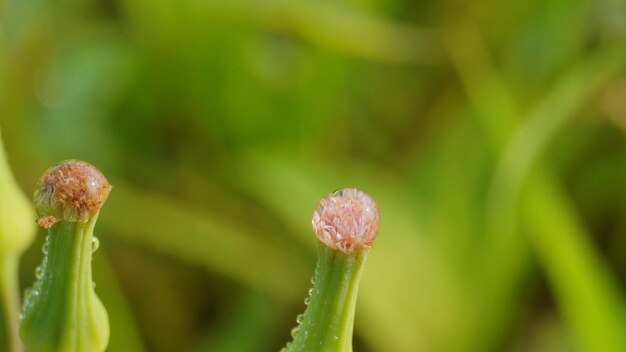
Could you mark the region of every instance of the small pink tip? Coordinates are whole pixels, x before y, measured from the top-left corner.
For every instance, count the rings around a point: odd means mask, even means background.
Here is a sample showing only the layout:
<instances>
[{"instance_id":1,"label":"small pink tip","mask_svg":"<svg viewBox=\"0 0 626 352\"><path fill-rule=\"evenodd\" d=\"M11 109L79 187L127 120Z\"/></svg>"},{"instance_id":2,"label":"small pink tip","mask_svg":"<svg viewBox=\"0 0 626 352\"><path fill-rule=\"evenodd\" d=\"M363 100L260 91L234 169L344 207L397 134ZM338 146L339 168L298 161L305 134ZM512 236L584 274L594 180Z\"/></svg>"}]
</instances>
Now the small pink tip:
<instances>
[{"instance_id":1,"label":"small pink tip","mask_svg":"<svg viewBox=\"0 0 626 352\"><path fill-rule=\"evenodd\" d=\"M320 201L313 214L312 221L312 227L318 239L332 249L339 250L346 254L367 249L371 247L378 233L380 218L378 207L372 198L362 191L351 188L344 188L328 195Z\"/></svg>"}]
</instances>

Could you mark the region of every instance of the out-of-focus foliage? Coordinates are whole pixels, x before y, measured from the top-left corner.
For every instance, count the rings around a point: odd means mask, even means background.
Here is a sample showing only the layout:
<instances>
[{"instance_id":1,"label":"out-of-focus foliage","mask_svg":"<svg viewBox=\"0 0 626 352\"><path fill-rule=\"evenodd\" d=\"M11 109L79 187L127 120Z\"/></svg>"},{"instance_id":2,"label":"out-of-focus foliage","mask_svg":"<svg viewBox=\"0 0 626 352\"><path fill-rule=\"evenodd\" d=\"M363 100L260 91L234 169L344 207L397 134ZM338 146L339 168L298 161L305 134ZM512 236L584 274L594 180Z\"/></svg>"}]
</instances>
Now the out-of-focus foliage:
<instances>
[{"instance_id":1,"label":"out-of-focus foliage","mask_svg":"<svg viewBox=\"0 0 626 352\"><path fill-rule=\"evenodd\" d=\"M346 186L363 188L377 200L382 214L382 228L364 275L357 308L355 351L624 351L626 344L626 139L626 4L623 0L473 1L270 0L266 1L166 0L0 0L0 120L9 160L23 189L31 194L38 175L50 165L67 158L84 159L100 167L115 187L103 211L94 274L111 319L111 351L277 351L288 339L314 271L315 240L309 225L314 205L329 191ZM31 282L41 253L35 245L22 261L22 282Z\"/></svg>"}]
</instances>

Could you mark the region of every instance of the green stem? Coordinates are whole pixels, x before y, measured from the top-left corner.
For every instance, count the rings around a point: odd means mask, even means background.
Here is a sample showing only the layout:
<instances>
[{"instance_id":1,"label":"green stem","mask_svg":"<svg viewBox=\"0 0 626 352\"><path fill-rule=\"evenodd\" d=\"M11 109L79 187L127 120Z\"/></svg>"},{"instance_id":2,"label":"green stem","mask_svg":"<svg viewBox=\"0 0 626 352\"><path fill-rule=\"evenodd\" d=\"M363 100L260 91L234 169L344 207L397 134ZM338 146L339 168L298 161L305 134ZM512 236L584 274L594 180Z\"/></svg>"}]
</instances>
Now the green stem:
<instances>
[{"instance_id":1,"label":"green stem","mask_svg":"<svg viewBox=\"0 0 626 352\"><path fill-rule=\"evenodd\" d=\"M86 222L78 222L61 221L50 228L47 243L47 252L36 282L31 292L25 299L20 333L29 352L99 352L106 348L109 332L107 312L94 291L91 270L93 230L97 218L97 214Z\"/></svg>"},{"instance_id":2,"label":"green stem","mask_svg":"<svg viewBox=\"0 0 626 352\"><path fill-rule=\"evenodd\" d=\"M0 340L2 344L0 347L0 351L8 351L19 352L23 351L23 347L19 338L17 326L19 310L19 293L17 273L17 265L18 261L16 256L7 254L0 257L0 297L1 301L0 308L1 317L0 322Z\"/></svg>"},{"instance_id":3,"label":"green stem","mask_svg":"<svg viewBox=\"0 0 626 352\"><path fill-rule=\"evenodd\" d=\"M358 288L369 249L347 255L340 251L334 250L321 243L319 243L318 260L314 278L314 285L307 300L309 304L304 314L298 318L299 326L293 331L294 340L286 346L285 351L290 352L310 351L347 352L352 352L352 340L353 326Z\"/></svg>"}]
</instances>

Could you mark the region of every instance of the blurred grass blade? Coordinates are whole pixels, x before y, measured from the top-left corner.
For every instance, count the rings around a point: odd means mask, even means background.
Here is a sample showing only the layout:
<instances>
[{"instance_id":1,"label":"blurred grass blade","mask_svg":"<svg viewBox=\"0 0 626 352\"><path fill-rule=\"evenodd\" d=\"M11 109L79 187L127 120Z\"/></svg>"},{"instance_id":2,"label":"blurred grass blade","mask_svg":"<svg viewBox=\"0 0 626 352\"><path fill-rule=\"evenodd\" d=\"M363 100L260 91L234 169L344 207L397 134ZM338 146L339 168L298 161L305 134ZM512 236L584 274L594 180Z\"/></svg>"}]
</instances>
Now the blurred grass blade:
<instances>
[{"instance_id":1,"label":"blurred grass blade","mask_svg":"<svg viewBox=\"0 0 626 352\"><path fill-rule=\"evenodd\" d=\"M531 114L529 119L515 135L504 151L493 181L487 210L488 228L492 243L491 250L487 252L487 265L493 265L499 278L493 284L494 290L500 291L501 298L511 294L513 280L505 284L512 271L502 271L499 263L516 263L521 269L526 257L520 250L522 243L515 232L518 197L531 165L559 129L587 99L625 67L626 51L621 47L607 48L579 65L571 73L566 74ZM563 288L568 272L552 257L563 257L562 246L547 244L549 231L558 233L563 243L574 243L566 250L571 260L584 267L578 280L579 284L568 285L568 289L585 292L587 287L594 286L596 295L594 303L600 312L622 312L619 300L607 298L617 297L612 281L606 267L600 264L584 231L569 211L567 201L555 188L545 185L546 173L533 182L539 182L539 186L529 184L529 197L538 197L529 201L541 209L540 205L544 201L551 204L556 215L563 215L554 222L562 227L548 226L546 222L538 221L536 212L524 212L525 220L535 225L532 230L545 235L530 237L532 247L536 251L555 288L555 293L573 330L581 340L581 344L589 348L601 340L609 351L613 351L623 340L616 332L623 327L620 320L603 314L591 315L576 307ZM475 33L472 37L460 31L452 37L449 47L472 102L478 111L496 150L501 149L511 131L493 127L511 125L521 118L511 99L502 99L510 102L494 110L484 99L493 95L507 97L506 93L496 91L506 89L497 72L492 66L478 34L470 28L467 33ZM468 65L465 59L467 52L472 54L474 66ZM476 71L486 73L484 81L479 80ZM499 319L489 318L486 322L495 323ZM475 71L475 66L484 68ZM541 192L533 189L540 186ZM604 326L599 330L593 327ZM465 50L459 50L459 44Z\"/></svg>"},{"instance_id":2,"label":"blurred grass blade","mask_svg":"<svg viewBox=\"0 0 626 352\"><path fill-rule=\"evenodd\" d=\"M515 214L510 211L504 215L496 216L490 212L489 203L485 219L485 231L486 235L483 256L479 259L482 266L481 277L482 287L475 289L474 299L482 303L471 308L476 322L472 325L476 330L472 344L481 349L490 350L494 348L507 326L506 322L515 309L513 303L519 287L521 278L528 266L529 252L525 242L518 232L514 222ZM507 88L503 78L498 71L478 30L472 23L460 22L446 33L446 46L469 100L475 111L493 154L497 155L506 145L521 117L513 97Z\"/></svg>"},{"instance_id":3,"label":"blurred grass blade","mask_svg":"<svg viewBox=\"0 0 626 352\"><path fill-rule=\"evenodd\" d=\"M219 1L197 2L196 7L209 17L228 16L239 21L251 22L264 27L289 31L322 47L328 47L343 54L383 62L404 64L408 63L427 64L442 63L445 59L435 31L412 26L395 23L389 20L369 15L343 4L305 0L296 1L284 0L272 0L261 2L245 0L227 2Z\"/></svg>"},{"instance_id":4,"label":"blurred grass blade","mask_svg":"<svg viewBox=\"0 0 626 352\"><path fill-rule=\"evenodd\" d=\"M600 254L594 249L589 237L570 208L569 201L564 197L548 174L540 172L537 178L532 179L524 196L530 204L524 213L526 222L529 223L532 244L550 278L562 309L581 344L587 350L619 351L626 344L626 340L621 332L626 328L623 309L624 303L615 290L615 279L605 264L599 260ZM570 73L565 75L533 112L511 141L500 160L492 187L491 211L501 215L504 209L515 207L530 170L549 143L565 124L584 103L611 79L626 68L626 51L622 46L603 50L578 66ZM546 217L552 217L552 221L547 221Z\"/></svg>"},{"instance_id":5,"label":"blurred grass blade","mask_svg":"<svg viewBox=\"0 0 626 352\"><path fill-rule=\"evenodd\" d=\"M108 260L105 256L105 251L94 254L94 277L98 283L96 289L103 303L107 308L111 330L111 334L108 346L108 351L115 352L142 352L146 350L131 308L122 291Z\"/></svg>"},{"instance_id":6,"label":"blurred grass blade","mask_svg":"<svg viewBox=\"0 0 626 352\"><path fill-rule=\"evenodd\" d=\"M572 209L568 199L563 196L555 179L543 175L532 179L522 199L522 209L533 245L548 276L559 306L571 330L573 338L582 351L597 351L616 352L623 351L626 345L624 305L616 286L616 282L594 248L589 242L589 236L580 223L576 214Z\"/></svg>"},{"instance_id":7,"label":"blurred grass blade","mask_svg":"<svg viewBox=\"0 0 626 352\"><path fill-rule=\"evenodd\" d=\"M272 329L277 325L278 320L277 312L274 306L277 302L273 301L269 301L263 297L253 293L246 293L243 297L239 297L233 313L229 318L224 325L219 328L215 334L208 332L206 336L193 348L193 352L209 352L213 351L228 352L250 352L267 351L271 350L270 344L273 333Z\"/></svg>"},{"instance_id":8,"label":"blurred grass blade","mask_svg":"<svg viewBox=\"0 0 626 352\"><path fill-rule=\"evenodd\" d=\"M611 80L626 69L626 50L623 45L603 49L577 66L570 72L560 79L558 83L530 113L528 118L517 131L504 151L497 169L492 193L495 197L505 195L508 203L514 203L521 188L521 184L528 174L530 168L547 148L548 144L575 113L581 107L595 94ZM496 208L501 207L504 202L496 200L492 202Z\"/></svg>"},{"instance_id":9,"label":"blurred grass blade","mask_svg":"<svg viewBox=\"0 0 626 352\"><path fill-rule=\"evenodd\" d=\"M115 183L115 192L110 198L105 219L112 219L102 222L111 234L119 234L121 240L138 243L173 256L181 260L197 264L226 276L246 286L276 297L293 300L300 296L298 289L293 283L303 276L307 276L302 260L296 255L272 246L262 239L261 233L255 237L246 234L235 226L213 218L205 211L191 207L175 199L162 195L139 192L123 184ZM275 273L272 275L263 275L263 273ZM287 267L281 263L291 263Z\"/></svg>"},{"instance_id":10,"label":"blurred grass blade","mask_svg":"<svg viewBox=\"0 0 626 352\"><path fill-rule=\"evenodd\" d=\"M461 22L449 29L445 34L445 41L452 63L456 69L466 94L477 113L477 117L481 123L486 137L496 151L504 147L520 120L520 115L515 99L507 87L503 77L499 73L477 28L473 24Z\"/></svg>"}]
</instances>

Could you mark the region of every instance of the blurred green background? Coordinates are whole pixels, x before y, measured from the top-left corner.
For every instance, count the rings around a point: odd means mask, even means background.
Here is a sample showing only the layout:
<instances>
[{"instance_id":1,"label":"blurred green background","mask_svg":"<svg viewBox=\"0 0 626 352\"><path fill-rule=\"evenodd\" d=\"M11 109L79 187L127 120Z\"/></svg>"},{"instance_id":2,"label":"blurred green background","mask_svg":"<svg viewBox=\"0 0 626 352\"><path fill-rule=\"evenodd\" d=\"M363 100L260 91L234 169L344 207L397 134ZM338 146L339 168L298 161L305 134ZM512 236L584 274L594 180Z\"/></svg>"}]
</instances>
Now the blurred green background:
<instances>
[{"instance_id":1,"label":"blurred green background","mask_svg":"<svg viewBox=\"0 0 626 352\"><path fill-rule=\"evenodd\" d=\"M25 193L32 194L37 179L47 167L67 158L85 159L100 168L115 187L95 229L102 243L94 262L97 291L108 308L112 327L110 351L278 351L286 342L305 298L315 263L315 241L309 219L318 200L333 189L358 186L376 198L382 214L381 231L364 273L356 314L355 351L626 351L626 42L626 2L622 0L413 1L407 0L151 0L0 0L0 123L9 160ZM21 287L32 284L44 235L22 259Z\"/></svg>"}]
</instances>

